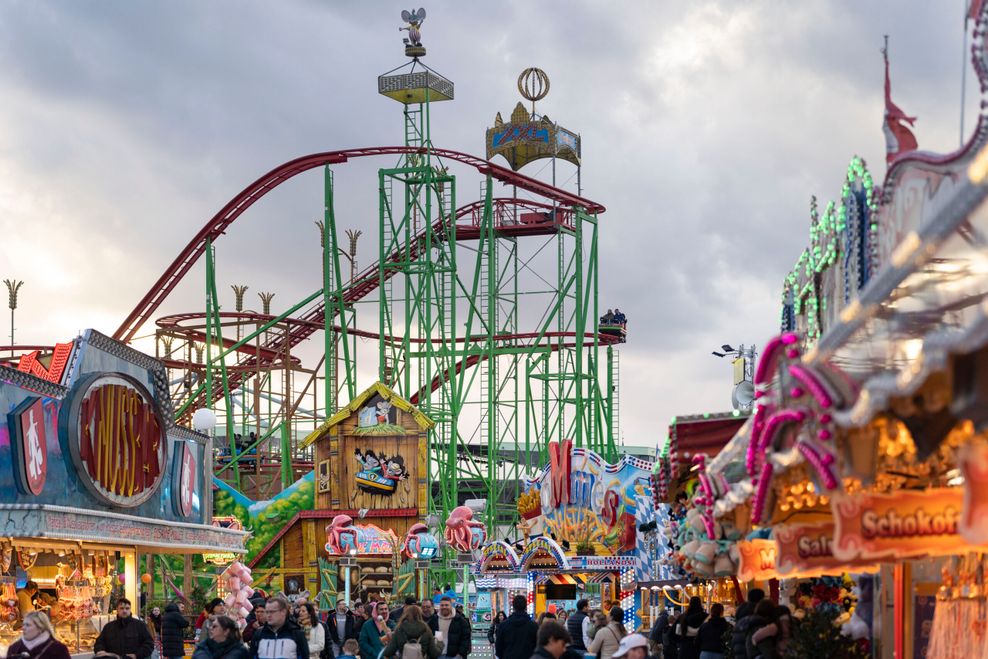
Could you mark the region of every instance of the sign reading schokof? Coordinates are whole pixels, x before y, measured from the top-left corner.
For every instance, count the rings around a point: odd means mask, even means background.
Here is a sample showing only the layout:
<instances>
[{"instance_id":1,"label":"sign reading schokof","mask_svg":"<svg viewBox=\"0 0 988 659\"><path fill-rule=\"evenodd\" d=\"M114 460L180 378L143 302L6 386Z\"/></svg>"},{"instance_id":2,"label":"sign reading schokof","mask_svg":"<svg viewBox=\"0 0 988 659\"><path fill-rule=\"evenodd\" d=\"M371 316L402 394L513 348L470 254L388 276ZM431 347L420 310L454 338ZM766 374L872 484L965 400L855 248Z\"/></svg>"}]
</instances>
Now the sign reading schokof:
<instances>
[{"instance_id":1,"label":"sign reading schokof","mask_svg":"<svg viewBox=\"0 0 988 659\"><path fill-rule=\"evenodd\" d=\"M958 535L963 503L963 492L961 488L938 488L921 491L899 491L893 495L863 494L836 497L831 501L836 527L833 546L833 555L841 560L879 560L892 557L901 558L955 554L968 544Z\"/></svg>"}]
</instances>

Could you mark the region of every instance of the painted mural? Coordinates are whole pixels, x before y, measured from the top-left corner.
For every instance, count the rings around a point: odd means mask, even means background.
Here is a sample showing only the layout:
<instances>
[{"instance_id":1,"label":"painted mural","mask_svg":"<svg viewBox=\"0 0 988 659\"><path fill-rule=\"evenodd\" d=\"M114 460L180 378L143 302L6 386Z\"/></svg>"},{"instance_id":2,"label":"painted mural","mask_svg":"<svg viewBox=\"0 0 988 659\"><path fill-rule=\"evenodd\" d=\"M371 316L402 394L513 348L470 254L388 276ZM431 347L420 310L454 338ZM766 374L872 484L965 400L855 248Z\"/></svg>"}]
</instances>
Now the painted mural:
<instances>
[{"instance_id":1,"label":"painted mural","mask_svg":"<svg viewBox=\"0 0 988 659\"><path fill-rule=\"evenodd\" d=\"M518 502L522 531L530 538L546 535L567 544L579 555L631 553L636 547L636 517L640 501L650 501L651 493L650 479L652 463L625 455L617 464L608 464L597 454L584 448L575 448L569 440L549 443L550 463L533 479L525 481L525 491Z\"/></svg>"}]
</instances>

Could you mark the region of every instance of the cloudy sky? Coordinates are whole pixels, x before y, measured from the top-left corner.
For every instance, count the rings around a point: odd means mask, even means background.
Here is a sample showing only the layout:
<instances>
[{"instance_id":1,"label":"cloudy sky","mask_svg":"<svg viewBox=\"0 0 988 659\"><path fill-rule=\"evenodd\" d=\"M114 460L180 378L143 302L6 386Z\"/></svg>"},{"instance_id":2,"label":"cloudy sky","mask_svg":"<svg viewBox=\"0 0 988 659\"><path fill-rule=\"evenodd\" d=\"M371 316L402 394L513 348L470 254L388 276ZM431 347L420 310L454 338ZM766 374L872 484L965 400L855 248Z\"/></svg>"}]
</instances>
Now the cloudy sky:
<instances>
[{"instance_id":1,"label":"cloudy sky","mask_svg":"<svg viewBox=\"0 0 988 659\"><path fill-rule=\"evenodd\" d=\"M484 131L497 111L508 113L518 99L514 81L522 68L539 65L552 77L552 91L538 109L583 135L585 194L608 206L601 222L601 303L625 309L632 322L631 339L622 350L622 420L626 443L647 446L661 440L671 415L730 409L730 365L709 355L720 343L763 343L778 328L780 284L807 240L809 198L836 199L848 160L857 153L865 158L878 182L884 177L882 35L890 34L894 99L906 112L919 116L916 132L921 148L942 153L958 147L964 0L875 0L592 2L508 2L430 2L423 32L429 64L456 82L456 99L433 110L434 144L482 155ZM401 143L400 107L377 94L375 76L402 63L398 3L295 0L274 3L245 0L180 1L0 0L0 278L22 278L17 343L52 343L89 326L111 333L205 221L258 175L293 157L322 150ZM243 217L217 247L222 289L235 281L276 293L275 311L318 287L318 242L312 223L321 210L321 178L316 173L283 186ZM340 226L372 230L377 221L375 169L392 163L349 164L338 177ZM163 312L201 308L202 268L166 303ZM968 129L972 126L978 86L969 74ZM477 187L462 185L459 202L470 201ZM368 240L363 265L375 249Z\"/></svg>"}]
</instances>

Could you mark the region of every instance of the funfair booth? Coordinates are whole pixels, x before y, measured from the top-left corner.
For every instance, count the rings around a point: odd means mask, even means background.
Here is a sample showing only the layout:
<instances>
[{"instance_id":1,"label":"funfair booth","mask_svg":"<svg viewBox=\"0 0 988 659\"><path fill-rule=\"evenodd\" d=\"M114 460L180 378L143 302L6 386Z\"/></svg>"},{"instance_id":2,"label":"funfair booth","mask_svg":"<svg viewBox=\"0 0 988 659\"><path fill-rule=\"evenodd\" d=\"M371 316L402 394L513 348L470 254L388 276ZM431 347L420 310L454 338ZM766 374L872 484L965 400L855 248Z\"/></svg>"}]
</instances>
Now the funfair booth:
<instances>
[{"instance_id":1,"label":"funfair booth","mask_svg":"<svg viewBox=\"0 0 988 659\"><path fill-rule=\"evenodd\" d=\"M595 606L607 611L616 602L624 608L628 624L635 624L640 602L635 583L642 570L659 569L653 555L661 543L639 542L639 528L655 516L650 484L652 463L626 455L612 465L588 449L574 447L570 440L549 444L550 462L535 477L524 482L525 489L518 502L522 538L518 552L504 543L492 543L484 547L479 569L485 577L499 576L506 595L516 583L507 581L512 574L524 577L532 614L561 609L574 610L578 600L586 598ZM642 533L652 533L653 526Z\"/></svg>"},{"instance_id":2,"label":"funfair booth","mask_svg":"<svg viewBox=\"0 0 988 659\"><path fill-rule=\"evenodd\" d=\"M52 354L28 353L15 368L0 366L0 404L6 413L0 419L0 523L4 531L0 544L0 656L19 635L20 620L16 592L31 580L40 587L33 606L47 610L56 628L56 635L75 653L88 653L116 598L125 596L138 606L138 567L141 554L198 554L216 552L242 555L246 532L212 526L211 491L204 477L213 470L209 438L175 424L164 367L160 362L90 329L72 342L58 345Z\"/></svg>"}]
</instances>

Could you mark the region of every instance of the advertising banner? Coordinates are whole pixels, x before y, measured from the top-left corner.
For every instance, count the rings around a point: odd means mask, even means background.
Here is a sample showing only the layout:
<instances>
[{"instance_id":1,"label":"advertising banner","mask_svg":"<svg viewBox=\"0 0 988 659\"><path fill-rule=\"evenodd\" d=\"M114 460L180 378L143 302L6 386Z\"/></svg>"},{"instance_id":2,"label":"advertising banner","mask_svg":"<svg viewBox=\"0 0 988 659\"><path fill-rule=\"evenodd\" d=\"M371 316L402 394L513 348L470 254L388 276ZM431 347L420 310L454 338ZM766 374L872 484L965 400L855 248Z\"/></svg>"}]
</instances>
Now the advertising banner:
<instances>
[{"instance_id":1,"label":"advertising banner","mask_svg":"<svg viewBox=\"0 0 988 659\"><path fill-rule=\"evenodd\" d=\"M740 560L739 564L738 579L743 582L755 580L765 580L777 577L776 564L777 547L775 540L759 539L748 541L739 541L738 546Z\"/></svg>"},{"instance_id":2,"label":"advertising banner","mask_svg":"<svg viewBox=\"0 0 988 659\"><path fill-rule=\"evenodd\" d=\"M773 531L776 542L776 557L777 577L808 577L826 575L838 575L844 572L864 572L878 570L876 565L869 564L867 560L861 561L839 558L834 555L835 526L831 521L802 524L780 525Z\"/></svg>"},{"instance_id":3,"label":"advertising banner","mask_svg":"<svg viewBox=\"0 0 988 659\"><path fill-rule=\"evenodd\" d=\"M962 488L939 488L920 491L903 490L892 494L862 494L833 497L832 506L836 527L833 545L833 556L845 561L871 561L954 554L965 550L967 543L960 537L959 530L964 497Z\"/></svg>"}]
</instances>

